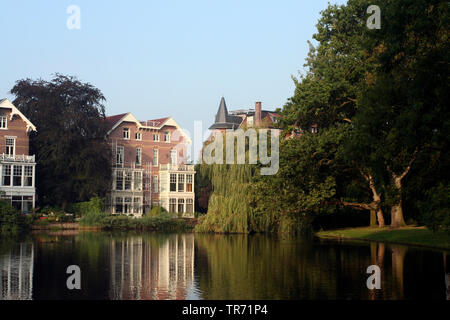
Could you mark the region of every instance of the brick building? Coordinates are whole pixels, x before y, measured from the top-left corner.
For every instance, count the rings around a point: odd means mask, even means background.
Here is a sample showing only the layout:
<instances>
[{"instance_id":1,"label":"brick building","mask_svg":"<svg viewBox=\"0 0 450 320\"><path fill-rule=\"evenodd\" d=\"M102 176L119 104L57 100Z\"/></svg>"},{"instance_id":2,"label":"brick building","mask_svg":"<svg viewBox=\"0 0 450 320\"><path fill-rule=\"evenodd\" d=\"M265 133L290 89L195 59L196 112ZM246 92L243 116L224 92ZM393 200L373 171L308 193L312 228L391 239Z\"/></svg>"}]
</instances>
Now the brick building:
<instances>
[{"instance_id":1,"label":"brick building","mask_svg":"<svg viewBox=\"0 0 450 320\"><path fill-rule=\"evenodd\" d=\"M29 154L29 133L37 128L7 99L0 100L0 101L0 150L4 150L0 155L0 187L1 197L10 201L12 205L24 213L30 213L35 205L36 192L35 191L35 156Z\"/></svg>"},{"instance_id":2,"label":"brick building","mask_svg":"<svg viewBox=\"0 0 450 320\"><path fill-rule=\"evenodd\" d=\"M112 163L113 171L112 188L107 200L107 204L112 214L132 214L138 217L147 212L154 206L161 206L170 212L181 214L186 217L193 217L194 207L194 166L186 164L187 156L187 146L191 144L191 140L171 117L144 121L138 121L130 112L105 118L110 128L107 135L113 156Z\"/></svg>"}]
</instances>

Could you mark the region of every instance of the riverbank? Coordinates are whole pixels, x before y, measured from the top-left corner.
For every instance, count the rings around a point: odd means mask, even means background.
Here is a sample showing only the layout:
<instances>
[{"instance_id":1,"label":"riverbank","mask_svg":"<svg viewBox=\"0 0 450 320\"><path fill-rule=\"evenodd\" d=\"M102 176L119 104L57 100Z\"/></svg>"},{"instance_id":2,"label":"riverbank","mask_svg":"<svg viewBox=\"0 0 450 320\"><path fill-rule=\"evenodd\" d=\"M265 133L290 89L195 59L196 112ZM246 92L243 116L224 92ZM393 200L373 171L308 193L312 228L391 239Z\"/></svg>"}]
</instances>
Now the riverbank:
<instances>
[{"instance_id":1,"label":"riverbank","mask_svg":"<svg viewBox=\"0 0 450 320\"><path fill-rule=\"evenodd\" d=\"M368 227L331 230L317 232L315 235L321 238L355 239L356 240L369 240L403 244L423 246L444 249L450 249L450 234L447 232L441 231L433 233L432 231L424 227L417 227L409 226L404 228L393 229L389 227L381 228L370 228Z\"/></svg>"},{"instance_id":2,"label":"riverbank","mask_svg":"<svg viewBox=\"0 0 450 320\"><path fill-rule=\"evenodd\" d=\"M32 224L32 231L54 231L69 230L82 231L121 230L125 231L129 230L146 231L192 231L197 223L197 219L174 218L170 219L144 218L135 219L127 217L113 217L89 224L85 224L76 222L66 223Z\"/></svg>"}]
</instances>

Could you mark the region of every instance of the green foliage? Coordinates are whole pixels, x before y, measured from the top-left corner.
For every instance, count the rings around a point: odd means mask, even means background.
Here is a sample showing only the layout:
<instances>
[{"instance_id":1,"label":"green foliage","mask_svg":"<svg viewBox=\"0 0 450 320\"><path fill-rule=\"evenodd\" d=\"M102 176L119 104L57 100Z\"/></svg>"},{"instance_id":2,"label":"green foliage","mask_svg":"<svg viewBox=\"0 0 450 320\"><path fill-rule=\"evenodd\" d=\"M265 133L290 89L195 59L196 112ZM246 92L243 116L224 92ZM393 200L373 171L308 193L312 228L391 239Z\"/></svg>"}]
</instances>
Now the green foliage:
<instances>
[{"instance_id":1,"label":"green foliage","mask_svg":"<svg viewBox=\"0 0 450 320\"><path fill-rule=\"evenodd\" d=\"M164 208L160 206L154 206L149 213L144 214L145 217L157 217L168 216L167 214L167 210Z\"/></svg>"},{"instance_id":2,"label":"green foliage","mask_svg":"<svg viewBox=\"0 0 450 320\"><path fill-rule=\"evenodd\" d=\"M36 185L40 195L39 200L41 205L56 205L65 209L66 204L84 201L97 194L103 196L110 187L111 171L111 152L104 138L107 132L107 125L105 119L104 97L100 90L87 83L82 83L74 77L56 74L51 81L24 79L17 81L11 92L15 97L13 104L39 129L30 135L30 153L36 155L37 168Z\"/></svg>"},{"instance_id":3,"label":"green foliage","mask_svg":"<svg viewBox=\"0 0 450 320\"><path fill-rule=\"evenodd\" d=\"M424 201L419 202L419 207L421 211L424 218L426 224L431 230L436 231L440 229L447 231L450 231L450 183L447 183L447 185L440 183L439 185L425 192L426 196Z\"/></svg>"},{"instance_id":4,"label":"green foliage","mask_svg":"<svg viewBox=\"0 0 450 320\"><path fill-rule=\"evenodd\" d=\"M80 202L68 205L67 211L72 212L80 216L83 216L90 213L95 214L99 214L104 212L105 210L105 199L97 196L90 198L90 201Z\"/></svg>"},{"instance_id":5,"label":"green foliage","mask_svg":"<svg viewBox=\"0 0 450 320\"><path fill-rule=\"evenodd\" d=\"M29 215L21 214L16 208L12 207L10 203L0 199L0 236L17 235L24 232L29 230L31 226L33 218Z\"/></svg>"},{"instance_id":6,"label":"green foliage","mask_svg":"<svg viewBox=\"0 0 450 320\"><path fill-rule=\"evenodd\" d=\"M107 230L128 230L149 231L147 230L156 231L187 231L192 229L192 225L183 219L174 219L167 213L162 212L159 216L138 218L121 215L111 215L103 213L90 213L82 217L79 222L82 226L96 227Z\"/></svg>"}]
</instances>

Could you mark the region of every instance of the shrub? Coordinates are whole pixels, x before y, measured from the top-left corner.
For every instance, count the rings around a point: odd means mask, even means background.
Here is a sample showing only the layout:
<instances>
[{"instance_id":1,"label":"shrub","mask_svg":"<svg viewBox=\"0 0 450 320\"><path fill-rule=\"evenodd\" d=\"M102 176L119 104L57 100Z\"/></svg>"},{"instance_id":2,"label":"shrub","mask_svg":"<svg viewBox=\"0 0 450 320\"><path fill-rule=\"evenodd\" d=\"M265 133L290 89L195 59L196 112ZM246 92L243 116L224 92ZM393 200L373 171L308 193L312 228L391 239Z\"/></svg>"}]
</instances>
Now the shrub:
<instances>
[{"instance_id":1,"label":"shrub","mask_svg":"<svg viewBox=\"0 0 450 320\"><path fill-rule=\"evenodd\" d=\"M79 216L83 216L89 214L100 214L104 212L105 208L105 199L97 196L90 198L90 200L88 201L75 203L68 206L68 211L74 213Z\"/></svg>"},{"instance_id":2,"label":"shrub","mask_svg":"<svg viewBox=\"0 0 450 320\"><path fill-rule=\"evenodd\" d=\"M9 234L16 235L22 232L29 230L31 226L32 222L32 217L21 213L8 202L0 199L0 235L7 235Z\"/></svg>"},{"instance_id":3,"label":"shrub","mask_svg":"<svg viewBox=\"0 0 450 320\"><path fill-rule=\"evenodd\" d=\"M154 206L149 213L144 214L144 217L161 217L167 214L167 210L164 208L160 206Z\"/></svg>"}]
</instances>

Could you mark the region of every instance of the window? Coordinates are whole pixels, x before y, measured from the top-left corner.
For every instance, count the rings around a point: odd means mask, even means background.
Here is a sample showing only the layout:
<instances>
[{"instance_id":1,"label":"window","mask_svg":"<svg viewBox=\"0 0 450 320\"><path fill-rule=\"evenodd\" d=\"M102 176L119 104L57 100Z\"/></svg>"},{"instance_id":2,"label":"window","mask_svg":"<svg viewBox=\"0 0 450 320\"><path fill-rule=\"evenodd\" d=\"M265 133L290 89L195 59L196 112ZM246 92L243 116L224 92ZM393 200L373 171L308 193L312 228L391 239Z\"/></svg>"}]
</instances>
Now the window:
<instances>
[{"instance_id":1,"label":"window","mask_svg":"<svg viewBox=\"0 0 450 320\"><path fill-rule=\"evenodd\" d=\"M159 134L153 134L153 141L158 142L159 142Z\"/></svg>"},{"instance_id":2,"label":"window","mask_svg":"<svg viewBox=\"0 0 450 320\"><path fill-rule=\"evenodd\" d=\"M7 129L7 117L5 116L1 116L0 119L0 129Z\"/></svg>"},{"instance_id":3,"label":"window","mask_svg":"<svg viewBox=\"0 0 450 320\"><path fill-rule=\"evenodd\" d=\"M184 211L184 199L180 198L178 200L178 211L176 212L183 213Z\"/></svg>"},{"instance_id":4,"label":"window","mask_svg":"<svg viewBox=\"0 0 450 320\"><path fill-rule=\"evenodd\" d=\"M252 127L254 122L254 120L253 116L249 116L251 117L247 117L247 125L248 127Z\"/></svg>"},{"instance_id":5,"label":"window","mask_svg":"<svg viewBox=\"0 0 450 320\"><path fill-rule=\"evenodd\" d=\"M21 211L22 207L22 196L12 196L11 201L12 206Z\"/></svg>"},{"instance_id":6,"label":"window","mask_svg":"<svg viewBox=\"0 0 450 320\"><path fill-rule=\"evenodd\" d=\"M176 176L178 175L174 174L170 174L170 190L171 192L176 191Z\"/></svg>"},{"instance_id":7,"label":"window","mask_svg":"<svg viewBox=\"0 0 450 320\"><path fill-rule=\"evenodd\" d=\"M169 212L176 212L176 199L174 198L170 198L169 201Z\"/></svg>"},{"instance_id":8,"label":"window","mask_svg":"<svg viewBox=\"0 0 450 320\"><path fill-rule=\"evenodd\" d=\"M130 172L125 172L125 179L124 190L131 190L132 173Z\"/></svg>"},{"instance_id":9,"label":"window","mask_svg":"<svg viewBox=\"0 0 450 320\"><path fill-rule=\"evenodd\" d=\"M134 172L134 190L140 191L141 189L142 191L142 172Z\"/></svg>"},{"instance_id":10,"label":"window","mask_svg":"<svg viewBox=\"0 0 450 320\"><path fill-rule=\"evenodd\" d=\"M153 191L154 193L158 193L158 177L159 176L155 175L153 177Z\"/></svg>"},{"instance_id":11,"label":"window","mask_svg":"<svg viewBox=\"0 0 450 320\"><path fill-rule=\"evenodd\" d=\"M153 152L153 166L158 166L158 149L154 149Z\"/></svg>"},{"instance_id":12,"label":"window","mask_svg":"<svg viewBox=\"0 0 450 320\"><path fill-rule=\"evenodd\" d=\"M123 211L123 198L121 197L116 197L115 206L115 213L117 213L121 214Z\"/></svg>"},{"instance_id":13,"label":"window","mask_svg":"<svg viewBox=\"0 0 450 320\"><path fill-rule=\"evenodd\" d=\"M11 184L11 165L3 165L2 175L3 179L2 184L4 186L10 186Z\"/></svg>"},{"instance_id":14,"label":"window","mask_svg":"<svg viewBox=\"0 0 450 320\"><path fill-rule=\"evenodd\" d=\"M178 192L184 192L184 179L185 175L183 174L178 174Z\"/></svg>"},{"instance_id":15,"label":"window","mask_svg":"<svg viewBox=\"0 0 450 320\"><path fill-rule=\"evenodd\" d=\"M136 132L135 135L135 139L138 140L142 140L142 134L138 132Z\"/></svg>"},{"instance_id":16,"label":"window","mask_svg":"<svg viewBox=\"0 0 450 320\"><path fill-rule=\"evenodd\" d=\"M186 213L193 213L193 199L186 199Z\"/></svg>"},{"instance_id":17,"label":"window","mask_svg":"<svg viewBox=\"0 0 450 320\"><path fill-rule=\"evenodd\" d=\"M134 197L133 206L133 212L136 213L141 213L140 210L140 198L138 197Z\"/></svg>"},{"instance_id":18,"label":"window","mask_svg":"<svg viewBox=\"0 0 450 320\"><path fill-rule=\"evenodd\" d=\"M128 128L124 128L123 131L123 138L128 140L129 138L130 140L130 129Z\"/></svg>"},{"instance_id":19,"label":"window","mask_svg":"<svg viewBox=\"0 0 450 320\"><path fill-rule=\"evenodd\" d=\"M159 205L160 204L156 201L153 202L153 207L155 207Z\"/></svg>"},{"instance_id":20,"label":"window","mask_svg":"<svg viewBox=\"0 0 450 320\"><path fill-rule=\"evenodd\" d=\"M132 198L130 197L125 197L124 200L124 212L125 214L129 214L131 213L132 205Z\"/></svg>"},{"instance_id":21,"label":"window","mask_svg":"<svg viewBox=\"0 0 450 320\"><path fill-rule=\"evenodd\" d=\"M311 126L310 132L316 134L314 133L318 133L318 129L317 125L312 125L314 126Z\"/></svg>"},{"instance_id":22,"label":"window","mask_svg":"<svg viewBox=\"0 0 450 320\"><path fill-rule=\"evenodd\" d=\"M14 165L13 172L13 186L21 186L22 184L22 166L20 165Z\"/></svg>"},{"instance_id":23,"label":"window","mask_svg":"<svg viewBox=\"0 0 450 320\"><path fill-rule=\"evenodd\" d=\"M24 166L24 186L32 186L33 182L33 166Z\"/></svg>"},{"instance_id":24,"label":"window","mask_svg":"<svg viewBox=\"0 0 450 320\"><path fill-rule=\"evenodd\" d=\"M124 190L123 187L123 171L117 171L116 174L116 190Z\"/></svg>"},{"instance_id":25,"label":"window","mask_svg":"<svg viewBox=\"0 0 450 320\"><path fill-rule=\"evenodd\" d=\"M16 139L14 138L6 138L6 147L5 154L12 156L16 155L15 154L15 145Z\"/></svg>"},{"instance_id":26,"label":"window","mask_svg":"<svg viewBox=\"0 0 450 320\"><path fill-rule=\"evenodd\" d=\"M187 175L186 176L186 192L192 192L192 181L193 175L189 174Z\"/></svg>"},{"instance_id":27,"label":"window","mask_svg":"<svg viewBox=\"0 0 450 320\"><path fill-rule=\"evenodd\" d=\"M116 153L116 164L118 165L122 165L124 161L124 147L120 146L117 146Z\"/></svg>"},{"instance_id":28,"label":"window","mask_svg":"<svg viewBox=\"0 0 450 320\"><path fill-rule=\"evenodd\" d=\"M136 163L137 165L141 165L141 155L142 151L141 148L137 148L136 151Z\"/></svg>"},{"instance_id":29,"label":"window","mask_svg":"<svg viewBox=\"0 0 450 320\"><path fill-rule=\"evenodd\" d=\"M170 152L170 160L172 165L176 165L177 163L177 153L176 149L172 150Z\"/></svg>"},{"instance_id":30,"label":"window","mask_svg":"<svg viewBox=\"0 0 450 320\"><path fill-rule=\"evenodd\" d=\"M166 131L165 133L164 131L164 142L170 142L170 132Z\"/></svg>"}]
</instances>

